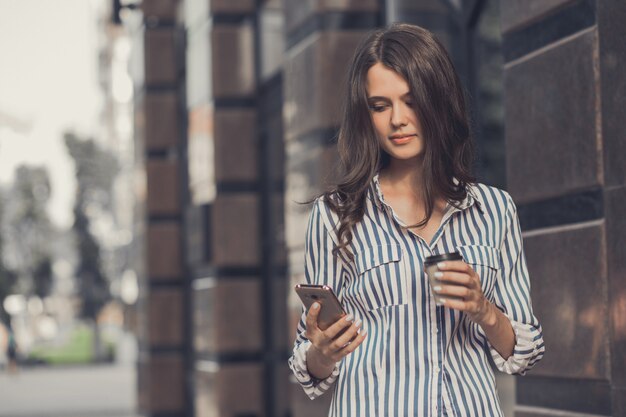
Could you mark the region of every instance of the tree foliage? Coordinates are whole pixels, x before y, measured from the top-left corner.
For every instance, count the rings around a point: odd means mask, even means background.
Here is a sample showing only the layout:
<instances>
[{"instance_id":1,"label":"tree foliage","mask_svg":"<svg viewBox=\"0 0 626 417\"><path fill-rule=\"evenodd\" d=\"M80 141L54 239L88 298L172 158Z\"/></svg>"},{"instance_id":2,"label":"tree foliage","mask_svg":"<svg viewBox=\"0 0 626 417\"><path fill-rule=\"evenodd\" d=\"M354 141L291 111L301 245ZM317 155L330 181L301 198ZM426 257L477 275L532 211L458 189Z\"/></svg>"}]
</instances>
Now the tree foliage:
<instances>
[{"instance_id":1,"label":"tree foliage","mask_svg":"<svg viewBox=\"0 0 626 417\"><path fill-rule=\"evenodd\" d=\"M91 139L82 139L72 133L67 133L64 138L69 154L74 159L77 183L76 198L74 208L74 219L73 230L75 235L79 259L76 271L79 291L82 300L81 317L95 320L100 310L110 299L109 282L103 271L100 244L92 232L92 222L105 211L110 210L112 205L112 186L119 167L117 161L113 155L100 147Z\"/></svg>"},{"instance_id":2,"label":"tree foliage","mask_svg":"<svg viewBox=\"0 0 626 417\"><path fill-rule=\"evenodd\" d=\"M111 192L115 178L119 170L119 165L114 155L98 146L92 139L82 139L72 133L67 133L65 136L65 142L70 155L74 159L77 184L77 196L76 203L87 206L92 205L98 206L105 210L110 210L112 206Z\"/></svg>"},{"instance_id":3,"label":"tree foliage","mask_svg":"<svg viewBox=\"0 0 626 417\"><path fill-rule=\"evenodd\" d=\"M0 322L8 323L8 315L4 309L3 302L7 295L11 294L16 278L15 274L6 267L3 257L4 249L3 241L4 237L2 233L0 233ZM4 213L4 199L2 194L0 191L0 223L1 225Z\"/></svg>"},{"instance_id":4,"label":"tree foliage","mask_svg":"<svg viewBox=\"0 0 626 417\"><path fill-rule=\"evenodd\" d=\"M13 283L17 286L16 290L26 295L37 295L43 298L49 294L52 286L52 267L54 232L46 209L51 193L51 187L48 173L45 168L22 165L16 169L14 182L5 201L2 232L4 241L2 249L3 259L8 269L4 273L12 277Z\"/></svg>"}]
</instances>

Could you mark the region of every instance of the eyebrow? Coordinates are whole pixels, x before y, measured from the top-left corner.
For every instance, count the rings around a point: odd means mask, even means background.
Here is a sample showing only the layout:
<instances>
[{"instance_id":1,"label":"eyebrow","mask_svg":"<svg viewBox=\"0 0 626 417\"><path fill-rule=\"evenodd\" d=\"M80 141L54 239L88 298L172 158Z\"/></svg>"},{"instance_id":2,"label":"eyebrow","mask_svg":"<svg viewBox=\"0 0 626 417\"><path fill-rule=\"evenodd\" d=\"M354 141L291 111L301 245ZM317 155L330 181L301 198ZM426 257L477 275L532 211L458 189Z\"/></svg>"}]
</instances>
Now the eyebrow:
<instances>
[{"instance_id":1,"label":"eyebrow","mask_svg":"<svg viewBox=\"0 0 626 417\"><path fill-rule=\"evenodd\" d=\"M369 102L370 101L383 100L389 100L389 98L384 96L370 96L372 97L368 97ZM401 95L401 98L403 98L407 96L412 96L412 94L410 91Z\"/></svg>"}]
</instances>

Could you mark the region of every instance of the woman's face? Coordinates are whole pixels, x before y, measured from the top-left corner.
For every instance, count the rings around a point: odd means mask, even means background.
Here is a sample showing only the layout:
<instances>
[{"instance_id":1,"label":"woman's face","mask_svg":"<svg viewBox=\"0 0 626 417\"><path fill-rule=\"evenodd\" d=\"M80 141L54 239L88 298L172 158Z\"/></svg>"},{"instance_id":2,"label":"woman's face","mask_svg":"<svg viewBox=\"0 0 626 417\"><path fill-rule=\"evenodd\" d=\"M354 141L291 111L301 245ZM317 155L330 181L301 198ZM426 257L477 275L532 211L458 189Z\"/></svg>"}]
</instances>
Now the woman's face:
<instances>
[{"instance_id":1,"label":"woman's face","mask_svg":"<svg viewBox=\"0 0 626 417\"><path fill-rule=\"evenodd\" d=\"M424 141L420 122L412 106L414 100L410 92L408 84L404 78L392 70L377 62L369 70L367 74L367 82L368 104L375 129L382 149L388 153L392 159L405 160L422 157L424 149Z\"/></svg>"}]
</instances>

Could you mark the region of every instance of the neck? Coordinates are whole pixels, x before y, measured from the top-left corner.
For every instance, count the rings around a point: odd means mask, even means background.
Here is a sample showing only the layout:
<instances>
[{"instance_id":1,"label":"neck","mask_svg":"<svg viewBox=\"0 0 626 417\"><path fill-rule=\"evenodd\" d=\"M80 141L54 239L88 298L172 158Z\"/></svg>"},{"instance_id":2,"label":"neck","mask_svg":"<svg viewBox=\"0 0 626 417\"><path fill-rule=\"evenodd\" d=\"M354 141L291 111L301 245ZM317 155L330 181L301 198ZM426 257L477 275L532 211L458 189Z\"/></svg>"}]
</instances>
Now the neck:
<instances>
[{"instance_id":1,"label":"neck","mask_svg":"<svg viewBox=\"0 0 626 417\"><path fill-rule=\"evenodd\" d=\"M416 161L415 159L403 160L392 159L389 165L385 169L381 171L381 176L386 184L395 189L409 190L414 191L421 189L423 185L422 165L421 161Z\"/></svg>"},{"instance_id":2,"label":"neck","mask_svg":"<svg viewBox=\"0 0 626 417\"><path fill-rule=\"evenodd\" d=\"M398 195L413 196L416 200L418 204L424 204L421 200L420 193L424 185L423 172L423 159L417 160L413 159L407 160L402 160L392 159L387 167L380 172L379 181L382 187L386 188L388 192ZM446 201L440 197L435 196L434 205L435 210L444 211L446 206Z\"/></svg>"}]
</instances>

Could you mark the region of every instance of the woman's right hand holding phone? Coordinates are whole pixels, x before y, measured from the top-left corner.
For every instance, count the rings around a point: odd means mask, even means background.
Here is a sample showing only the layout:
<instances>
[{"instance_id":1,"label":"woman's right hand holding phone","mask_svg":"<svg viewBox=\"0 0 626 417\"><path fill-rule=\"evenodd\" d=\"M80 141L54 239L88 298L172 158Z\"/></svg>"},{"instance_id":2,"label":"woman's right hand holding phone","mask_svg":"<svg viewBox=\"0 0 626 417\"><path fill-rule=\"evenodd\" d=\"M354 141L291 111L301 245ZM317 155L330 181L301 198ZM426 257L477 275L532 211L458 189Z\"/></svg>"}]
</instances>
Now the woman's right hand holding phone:
<instances>
[{"instance_id":1,"label":"woman's right hand holding phone","mask_svg":"<svg viewBox=\"0 0 626 417\"><path fill-rule=\"evenodd\" d=\"M306 320L306 335L312 344L307 353L307 367L310 374L319 379L325 379L331 374L335 366L335 363L354 351L364 340L367 334L367 331L359 331L361 327L361 320L355 322L351 314L342 317L325 330L318 328L318 318L320 310L320 303L314 303L307 313Z\"/></svg>"}]
</instances>

